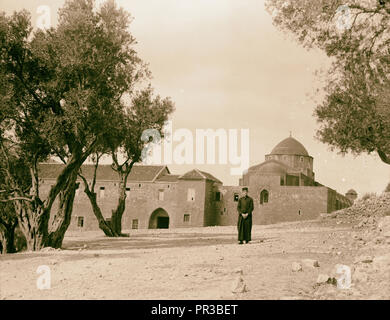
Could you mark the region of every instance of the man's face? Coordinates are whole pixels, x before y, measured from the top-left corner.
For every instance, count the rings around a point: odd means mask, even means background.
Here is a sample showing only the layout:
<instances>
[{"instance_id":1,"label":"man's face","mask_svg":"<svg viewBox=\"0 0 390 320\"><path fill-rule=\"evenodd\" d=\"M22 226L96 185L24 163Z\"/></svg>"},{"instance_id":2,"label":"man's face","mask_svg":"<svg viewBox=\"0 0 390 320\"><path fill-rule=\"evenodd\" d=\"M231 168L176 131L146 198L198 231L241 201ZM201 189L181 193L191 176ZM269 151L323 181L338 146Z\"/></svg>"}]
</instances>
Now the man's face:
<instances>
[{"instance_id":1,"label":"man's face","mask_svg":"<svg viewBox=\"0 0 390 320\"><path fill-rule=\"evenodd\" d=\"M243 190L242 193L244 197L248 195L248 191L247 190Z\"/></svg>"}]
</instances>

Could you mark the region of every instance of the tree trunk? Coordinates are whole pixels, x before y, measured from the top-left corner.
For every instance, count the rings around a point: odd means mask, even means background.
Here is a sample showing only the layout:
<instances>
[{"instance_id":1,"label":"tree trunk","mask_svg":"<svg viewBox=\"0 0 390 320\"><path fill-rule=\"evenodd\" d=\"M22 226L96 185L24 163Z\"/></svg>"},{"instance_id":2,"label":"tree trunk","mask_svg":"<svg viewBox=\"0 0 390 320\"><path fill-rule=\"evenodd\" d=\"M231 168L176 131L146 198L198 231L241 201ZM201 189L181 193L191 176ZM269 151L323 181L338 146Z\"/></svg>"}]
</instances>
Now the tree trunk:
<instances>
[{"instance_id":1,"label":"tree trunk","mask_svg":"<svg viewBox=\"0 0 390 320\"><path fill-rule=\"evenodd\" d=\"M11 223L6 225L0 225L0 254L10 253L14 253L16 252L15 243L15 229L17 225L17 220L15 223Z\"/></svg>"},{"instance_id":2,"label":"tree trunk","mask_svg":"<svg viewBox=\"0 0 390 320\"><path fill-rule=\"evenodd\" d=\"M122 218L125 208L125 199L127 198L123 198L120 196L118 200L118 204L116 209L112 211L111 222L111 226L115 233L119 235L122 235Z\"/></svg>"},{"instance_id":3,"label":"tree trunk","mask_svg":"<svg viewBox=\"0 0 390 320\"><path fill-rule=\"evenodd\" d=\"M76 190L77 170L70 175L66 188L59 193L59 204L56 212L52 219L49 221L48 236L45 242L45 246L56 248L61 248L64 237L67 230L71 222L71 218Z\"/></svg>"},{"instance_id":4,"label":"tree trunk","mask_svg":"<svg viewBox=\"0 0 390 320\"><path fill-rule=\"evenodd\" d=\"M119 193L118 202L116 209L112 211L111 222L111 226L114 231L119 235L123 235L122 232L122 217L125 209L126 201L126 185L127 181L128 173L121 173L119 174L120 178L120 181L118 189Z\"/></svg>"},{"instance_id":5,"label":"tree trunk","mask_svg":"<svg viewBox=\"0 0 390 320\"><path fill-rule=\"evenodd\" d=\"M17 223L15 223L9 227L5 234L6 235L7 243L6 247L7 253L14 253L16 252L15 243L15 230Z\"/></svg>"},{"instance_id":6,"label":"tree trunk","mask_svg":"<svg viewBox=\"0 0 390 320\"><path fill-rule=\"evenodd\" d=\"M57 184L50 191L47 199L43 203L37 195L32 202L24 201L15 201L15 209L18 214L18 218L21 229L26 239L27 250L36 251L48 246L55 248L60 248L62 244L65 233L70 224L76 187L77 173L81 165L80 161L76 162L72 161L71 165L67 167L63 173L57 179ZM51 218L52 205L57 197L58 199L58 207L55 215Z\"/></svg>"},{"instance_id":7,"label":"tree trunk","mask_svg":"<svg viewBox=\"0 0 390 320\"><path fill-rule=\"evenodd\" d=\"M93 211L94 214L98 221L99 228L103 231L106 236L111 237L117 237L121 235L117 233L116 233L110 224L106 222L100 208L97 203L96 197L96 193L95 192L91 192L88 188L84 188L86 189L84 190L88 197L90 201Z\"/></svg>"},{"instance_id":8,"label":"tree trunk","mask_svg":"<svg viewBox=\"0 0 390 320\"><path fill-rule=\"evenodd\" d=\"M389 164L390 164L390 155L386 154L385 152L380 149L378 149L377 152L380 158L384 163Z\"/></svg>"},{"instance_id":9,"label":"tree trunk","mask_svg":"<svg viewBox=\"0 0 390 320\"><path fill-rule=\"evenodd\" d=\"M15 204L15 209L18 214L18 220L21 230L25 237L26 241L27 251L37 251L44 247L45 240L47 237L47 228L49 215L46 212L41 206L34 205L33 203L24 203L17 201Z\"/></svg>"}]
</instances>

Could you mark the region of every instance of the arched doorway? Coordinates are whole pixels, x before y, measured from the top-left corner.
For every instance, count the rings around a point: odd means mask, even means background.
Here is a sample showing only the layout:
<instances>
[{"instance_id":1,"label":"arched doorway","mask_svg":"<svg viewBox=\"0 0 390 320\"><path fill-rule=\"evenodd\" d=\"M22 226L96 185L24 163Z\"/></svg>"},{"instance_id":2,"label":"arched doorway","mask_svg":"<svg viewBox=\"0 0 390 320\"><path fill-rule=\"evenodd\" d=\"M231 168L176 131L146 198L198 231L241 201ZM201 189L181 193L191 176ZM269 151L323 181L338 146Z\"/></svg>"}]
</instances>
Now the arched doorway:
<instances>
[{"instance_id":1,"label":"arched doorway","mask_svg":"<svg viewBox=\"0 0 390 320\"><path fill-rule=\"evenodd\" d=\"M169 216L167 212L163 209L162 208L158 208L151 214L149 222L149 229L165 229L169 228Z\"/></svg>"},{"instance_id":2,"label":"arched doorway","mask_svg":"<svg viewBox=\"0 0 390 320\"><path fill-rule=\"evenodd\" d=\"M268 203L269 197L269 192L265 189L261 191L260 196L260 203L261 205L267 203Z\"/></svg>"}]
</instances>

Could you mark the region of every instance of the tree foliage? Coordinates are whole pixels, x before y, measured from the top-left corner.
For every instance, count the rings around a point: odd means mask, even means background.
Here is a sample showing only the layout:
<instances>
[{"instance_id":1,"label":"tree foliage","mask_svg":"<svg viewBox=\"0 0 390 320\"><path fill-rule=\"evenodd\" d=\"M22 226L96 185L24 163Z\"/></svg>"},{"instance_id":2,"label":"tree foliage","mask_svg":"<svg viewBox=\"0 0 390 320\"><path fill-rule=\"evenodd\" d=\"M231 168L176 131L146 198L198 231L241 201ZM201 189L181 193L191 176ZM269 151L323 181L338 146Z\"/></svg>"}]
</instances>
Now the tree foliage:
<instances>
[{"instance_id":1,"label":"tree foliage","mask_svg":"<svg viewBox=\"0 0 390 320\"><path fill-rule=\"evenodd\" d=\"M146 67L134 49L135 39L128 30L131 20L130 16L112 1L106 2L99 10L95 10L93 0L68 0L59 12L59 22L57 27L46 30L33 30L28 12L22 11L9 16L0 13L0 146L3 153L2 170L7 173L6 187L9 192L5 200L13 203L22 230L26 237L28 249L37 250L44 246L60 247L66 230L70 222L75 192L77 175L82 164L97 148L113 141L124 113L123 95L133 91L136 83L149 74ZM47 195L41 195L38 163L54 155L60 157L66 165ZM21 171L10 170L12 163L9 154L13 154L27 171L28 178L21 182L18 176ZM53 209L56 198L60 204Z\"/></svg>"},{"instance_id":2,"label":"tree foliage","mask_svg":"<svg viewBox=\"0 0 390 320\"><path fill-rule=\"evenodd\" d=\"M350 1L346 4L340 0L320 0L315 2L308 0L267 0L267 8L273 18L274 24L282 30L294 35L296 40L306 48L318 48L322 50L331 58L332 66L328 74L327 84L325 88L326 97L323 102L318 105L314 113L320 125L317 136L321 141L339 150L343 153L350 152L357 154L364 152L370 153L376 152L384 163L390 164L390 108L389 104L390 86L390 53L389 49L390 39L390 0L356 0Z\"/></svg>"},{"instance_id":3,"label":"tree foliage","mask_svg":"<svg viewBox=\"0 0 390 320\"><path fill-rule=\"evenodd\" d=\"M137 91L132 95L130 103L126 106L123 118L116 136L116 140L111 140L101 149L96 151L93 157L94 165L94 174L90 185L87 179L83 174L81 169L79 175L82 179L84 183L84 190L90 201L94 213L98 221L100 229L108 236L122 236L122 218L126 205L126 195L127 179L134 165L143 160L142 153L144 149L150 141L144 137L145 130L156 130L163 136L162 131L164 124L174 109L174 105L170 98L166 98L162 99L159 95L154 96L152 87L150 85L145 88ZM112 168L118 175L118 197L116 207L112 209L110 223L105 220L100 207L97 202L97 195L95 190L96 182L96 176L100 159L104 154L108 154L112 160Z\"/></svg>"}]
</instances>

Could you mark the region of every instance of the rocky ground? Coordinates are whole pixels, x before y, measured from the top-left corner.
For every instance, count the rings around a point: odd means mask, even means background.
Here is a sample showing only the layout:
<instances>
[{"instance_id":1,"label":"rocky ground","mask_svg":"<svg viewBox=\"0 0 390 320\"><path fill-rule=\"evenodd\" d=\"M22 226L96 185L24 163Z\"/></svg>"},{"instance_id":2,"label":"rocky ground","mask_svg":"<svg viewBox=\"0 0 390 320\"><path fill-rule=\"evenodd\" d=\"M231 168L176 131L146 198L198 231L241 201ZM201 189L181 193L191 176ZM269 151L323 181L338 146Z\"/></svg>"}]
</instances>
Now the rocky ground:
<instances>
[{"instance_id":1,"label":"rocky ground","mask_svg":"<svg viewBox=\"0 0 390 320\"><path fill-rule=\"evenodd\" d=\"M98 232L67 235L62 250L45 249L39 252L29 252L0 256L0 299L390 299L390 194L358 202L354 207L323 216L319 220L253 227L253 243L239 246L236 242L236 231L234 227L218 227L162 230L142 230L130 231L130 238L108 239ZM41 279L36 269L41 265L49 267L51 278L50 289L38 290L37 284ZM350 286L348 280L349 270L351 274Z\"/></svg>"}]
</instances>

